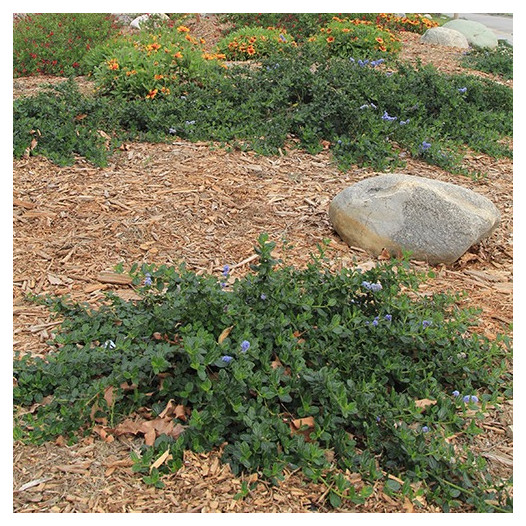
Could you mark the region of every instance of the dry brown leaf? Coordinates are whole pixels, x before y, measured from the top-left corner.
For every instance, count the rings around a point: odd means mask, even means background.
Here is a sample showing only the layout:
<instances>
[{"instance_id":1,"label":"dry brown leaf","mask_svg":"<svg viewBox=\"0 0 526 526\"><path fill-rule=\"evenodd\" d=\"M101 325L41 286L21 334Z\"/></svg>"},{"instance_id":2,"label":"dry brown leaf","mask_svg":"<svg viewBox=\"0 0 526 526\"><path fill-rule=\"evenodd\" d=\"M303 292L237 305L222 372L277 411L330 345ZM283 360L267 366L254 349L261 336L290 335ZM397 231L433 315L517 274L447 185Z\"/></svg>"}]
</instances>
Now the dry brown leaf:
<instances>
[{"instance_id":1,"label":"dry brown leaf","mask_svg":"<svg viewBox=\"0 0 526 526\"><path fill-rule=\"evenodd\" d=\"M404 510L408 513L413 513L414 511L414 507L411 501L406 497L405 496L403 506Z\"/></svg>"},{"instance_id":2,"label":"dry brown leaf","mask_svg":"<svg viewBox=\"0 0 526 526\"><path fill-rule=\"evenodd\" d=\"M221 344L229 335L234 327L235 326L230 326L223 330L221 334L219 335L218 340L218 344Z\"/></svg>"},{"instance_id":3,"label":"dry brown leaf","mask_svg":"<svg viewBox=\"0 0 526 526\"><path fill-rule=\"evenodd\" d=\"M421 399L419 400L415 400L415 405L416 407L424 409L428 407L429 406L435 405L437 402L436 400L425 399Z\"/></svg>"},{"instance_id":4,"label":"dry brown leaf","mask_svg":"<svg viewBox=\"0 0 526 526\"><path fill-rule=\"evenodd\" d=\"M113 394L114 388L113 386L107 386L105 390L104 391L104 398L109 408L113 407L113 406L115 402Z\"/></svg>"},{"instance_id":5,"label":"dry brown leaf","mask_svg":"<svg viewBox=\"0 0 526 526\"><path fill-rule=\"evenodd\" d=\"M391 256L389 252L386 248L383 248L379 256L378 255L378 260L390 260L391 258Z\"/></svg>"}]
</instances>

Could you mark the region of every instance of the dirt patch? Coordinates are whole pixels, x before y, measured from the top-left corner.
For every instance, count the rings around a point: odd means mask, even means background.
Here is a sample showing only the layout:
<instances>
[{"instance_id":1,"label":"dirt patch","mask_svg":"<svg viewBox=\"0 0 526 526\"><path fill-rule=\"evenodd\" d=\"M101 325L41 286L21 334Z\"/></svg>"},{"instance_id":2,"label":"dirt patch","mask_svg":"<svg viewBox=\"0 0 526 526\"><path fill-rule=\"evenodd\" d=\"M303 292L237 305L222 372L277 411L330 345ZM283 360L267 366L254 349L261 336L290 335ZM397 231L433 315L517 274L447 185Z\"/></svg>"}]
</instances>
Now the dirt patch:
<instances>
[{"instance_id":1,"label":"dirt patch","mask_svg":"<svg viewBox=\"0 0 526 526\"><path fill-rule=\"evenodd\" d=\"M247 259L252 255L257 236L265 230L279 245L283 237L294 246L289 252L277 251L287 262L302 267L324 239L329 239L328 255L333 269L373 261L369 255L342 242L332 229L327 216L328 203L343 188L373 174L370 169L354 168L345 173L338 171L327 150L315 156L297 151L284 151L282 156L262 157L254 153L211 148L207 144L178 141L167 144L125 144L106 168L97 168L79 158L73 167L58 167L41 157L13 161L13 271L14 275L13 306L14 350L44 355L54 322L44 308L24 302L24 293L70 294L75 298L96 304L109 289L132 294L130 286L109 284L99 279L99 273L121 262L128 268L134 261L174 265L184 261L194 271L220 274L224 264L230 264L234 278L248 271ZM138 441L118 440L108 445L93 436L73 446L50 444L37 447L14 443L14 512L330 512L323 502L328 488L307 482L298 472L287 473L284 483L275 487L254 477L236 477L218 460L220 451L204 454L186 453L183 469L164 478L165 489L147 488L131 470L129 452L139 447ZM454 265L433 267L438 276L424 285L422 291L468 291L468 305L482 308L480 330L491 338L507 329L513 318L512 162L473 154L467 162L488 175L476 181L410 159L402 172L460 184L491 198L502 214L502 225L492 237L469 251ZM489 413L472 448L488 460L491 473L510 478L512 471L512 401ZM340 511L377 512L430 512L439 511L423 502L421 506L386 496L379 487L363 506L344 505ZM442 68L455 68L458 50L438 50L440 57L428 57L433 47L419 45L415 34L404 35L404 56L440 62ZM14 92L29 94L38 88L42 78L15 79ZM244 480L256 485L245 499L235 499ZM427 269L425 262L412 262L418 268ZM363 484L357 475L356 486Z\"/></svg>"}]
</instances>

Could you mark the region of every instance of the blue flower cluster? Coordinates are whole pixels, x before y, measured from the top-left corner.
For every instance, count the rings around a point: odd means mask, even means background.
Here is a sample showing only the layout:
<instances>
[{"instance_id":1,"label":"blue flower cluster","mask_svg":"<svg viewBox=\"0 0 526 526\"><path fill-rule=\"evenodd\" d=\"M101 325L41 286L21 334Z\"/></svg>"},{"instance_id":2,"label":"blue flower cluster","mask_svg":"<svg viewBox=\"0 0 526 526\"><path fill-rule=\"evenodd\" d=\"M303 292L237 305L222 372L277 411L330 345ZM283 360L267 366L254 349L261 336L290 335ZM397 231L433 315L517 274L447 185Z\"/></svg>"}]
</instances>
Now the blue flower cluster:
<instances>
[{"instance_id":1,"label":"blue flower cluster","mask_svg":"<svg viewBox=\"0 0 526 526\"><path fill-rule=\"evenodd\" d=\"M384 114L382 116L382 120L389 121L393 121L397 119L397 117L390 116L387 111L384 111Z\"/></svg>"},{"instance_id":2,"label":"blue flower cluster","mask_svg":"<svg viewBox=\"0 0 526 526\"><path fill-rule=\"evenodd\" d=\"M350 57L349 59L351 62L356 63L360 66L363 67L367 65L369 65L373 67L373 68L385 62L385 60L381 58L380 59L371 61L368 59L363 60L359 59L356 61L354 58Z\"/></svg>"},{"instance_id":3,"label":"blue flower cluster","mask_svg":"<svg viewBox=\"0 0 526 526\"><path fill-rule=\"evenodd\" d=\"M471 403L469 402L477 403L480 401L476 395L466 395L462 397L462 401L465 403ZM460 396L460 392L458 390L454 390L453 392L452 390L452 395L456 398Z\"/></svg>"},{"instance_id":4,"label":"blue flower cluster","mask_svg":"<svg viewBox=\"0 0 526 526\"><path fill-rule=\"evenodd\" d=\"M424 141L423 141L420 148L422 152L424 152L431 148L431 143Z\"/></svg>"},{"instance_id":5,"label":"blue flower cluster","mask_svg":"<svg viewBox=\"0 0 526 526\"><path fill-rule=\"evenodd\" d=\"M367 281L363 281L361 285L366 289L371 291L373 292L377 292L383 289L382 285L379 283L372 283Z\"/></svg>"}]
</instances>

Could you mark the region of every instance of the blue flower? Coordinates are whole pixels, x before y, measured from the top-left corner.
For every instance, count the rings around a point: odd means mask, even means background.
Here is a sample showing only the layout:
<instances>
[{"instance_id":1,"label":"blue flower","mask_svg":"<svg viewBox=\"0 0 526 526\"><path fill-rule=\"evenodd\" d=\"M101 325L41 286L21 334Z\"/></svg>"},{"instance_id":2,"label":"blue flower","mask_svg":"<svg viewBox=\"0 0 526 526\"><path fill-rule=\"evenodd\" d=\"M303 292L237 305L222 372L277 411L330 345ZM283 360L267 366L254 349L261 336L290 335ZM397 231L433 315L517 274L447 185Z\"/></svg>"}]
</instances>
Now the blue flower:
<instances>
[{"instance_id":1,"label":"blue flower","mask_svg":"<svg viewBox=\"0 0 526 526\"><path fill-rule=\"evenodd\" d=\"M224 282L221 282L220 285L223 289L224 288L228 285Z\"/></svg>"},{"instance_id":2,"label":"blue flower","mask_svg":"<svg viewBox=\"0 0 526 526\"><path fill-rule=\"evenodd\" d=\"M392 315L388 314L386 315L385 315L384 319L387 321L392 321Z\"/></svg>"},{"instance_id":3,"label":"blue flower","mask_svg":"<svg viewBox=\"0 0 526 526\"><path fill-rule=\"evenodd\" d=\"M343 141L339 140L336 142L341 145L343 143L341 142Z\"/></svg>"},{"instance_id":4,"label":"blue flower","mask_svg":"<svg viewBox=\"0 0 526 526\"><path fill-rule=\"evenodd\" d=\"M248 350L250 346L250 342L246 340L244 340L241 344L241 351L242 353L246 353Z\"/></svg>"},{"instance_id":5,"label":"blue flower","mask_svg":"<svg viewBox=\"0 0 526 526\"><path fill-rule=\"evenodd\" d=\"M461 93L465 93L467 90L467 88L465 87L461 88L460 88L457 90Z\"/></svg>"},{"instance_id":6,"label":"blue flower","mask_svg":"<svg viewBox=\"0 0 526 526\"><path fill-rule=\"evenodd\" d=\"M380 290L382 290L382 285L379 283L372 283L367 281L363 281L361 285L365 288L372 291L372 292L376 292Z\"/></svg>"},{"instance_id":7,"label":"blue flower","mask_svg":"<svg viewBox=\"0 0 526 526\"><path fill-rule=\"evenodd\" d=\"M145 276L144 285L150 286L151 285L152 285L151 275L148 273L146 273Z\"/></svg>"},{"instance_id":8,"label":"blue flower","mask_svg":"<svg viewBox=\"0 0 526 526\"><path fill-rule=\"evenodd\" d=\"M376 317L373 321L372 323L374 327L375 325L375 328L378 324L378 317Z\"/></svg>"},{"instance_id":9,"label":"blue flower","mask_svg":"<svg viewBox=\"0 0 526 526\"><path fill-rule=\"evenodd\" d=\"M421 150L424 151L429 150L427 149L431 148L431 143L424 141L423 141L421 145Z\"/></svg>"},{"instance_id":10,"label":"blue flower","mask_svg":"<svg viewBox=\"0 0 526 526\"><path fill-rule=\"evenodd\" d=\"M286 39L283 34L280 34L280 35L279 39L280 38L282 42L286 42Z\"/></svg>"},{"instance_id":11,"label":"blue flower","mask_svg":"<svg viewBox=\"0 0 526 526\"><path fill-rule=\"evenodd\" d=\"M381 421L381 417L379 416L376 417L376 422L380 422Z\"/></svg>"},{"instance_id":12,"label":"blue flower","mask_svg":"<svg viewBox=\"0 0 526 526\"><path fill-rule=\"evenodd\" d=\"M194 125L196 121L194 120L190 121L186 121L185 124L188 125Z\"/></svg>"},{"instance_id":13,"label":"blue flower","mask_svg":"<svg viewBox=\"0 0 526 526\"><path fill-rule=\"evenodd\" d=\"M428 320L423 320L422 325L422 326L424 329L428 327L432 324L432 322Z\"/></svg>"},{"instance_id":14,"label":"blue flower","mask_svg":"<svg viewBox=\"0 0 526 526\"><path fill-rule=\"evenodd\" d=\"M169 129L169 134L175 135L177 131L175 128L171 127Z\"/></svg>"},{"instance_id":15,"label":"blue flower","mask_svg":"<svg viewBox=\"0 0 526 526\"><path fill-rule=\"evenodd\" d=\"M229 265L224 265L223 269L222 274L224 277L227 277L230 269Z\"/></svg>"},{"instance_id":16,"label":"blue flower","mask_svg":"<svg viewBox=\"0 0 526 526\"><path fill-rule=\"evenodd\" d=\"M463 397L463 401L466 403L473 402L473 403L477 403L479 400L477 396L473 395L466 395Z\"/></svg>"},{"instance_id":17,"label":"blue flower","mask_svg":"<svg viewBox=\"0 0 526 526\"><path fill-rule=\"evenodd\" d=\"M397 117L393 117L389 115L387 111L384 111L384 113L382 117L382 120L391 121L393 121L397 119Z\"/></svg>"},{"instance_id":18,"label":"blue flower","mask_svg":"<svg viewBox=\"0 0 526 526\"><path fill-rule=\"evenodd\" d=\"M370 63L372 67L376 67L378 65L382 64L385 60L381 58L375 61L371 61L371 63Z\"/></svg>"},{"instance_id":19,"label":"blue flower","mask_svg":"<svg viewBox=\"0 0 526 526\"><path fill-rule=\"evenodd\" d=\"M349 57L349 60L354 63L355 61L356 60L352 57Z\"/></svg>"},{"instance_id":20,"label":"blue flower","mask_svg":"<svg viewBox=\"0 0 526 526\"><path fill-rule=\"evenodd\" d=\"M266 300L267 298L266 294L262 293L260 297L262 301L263 300Z\"/></svg>"},{"instance_id":21,"label":"blue flower","mask_svg":"<svg viewBox=\"0 0 526 526\"><path fill-rule=\"evenodd\" d=\"M230 363L233 359L233 357L228 355L223 355L225 356L222 356L221 360L226 363Z\"/></svg>"},{"instance_id":22,"label":"blue flower","mask_svg":"<svg viewBox=\"0 0 526 526\"><path fill-rule=\"evenodd\" d=\"M410 119L408 119L404 121L402 120L400 121L400 125L407 125L405 124L409 123Z\"/></svg>"},{"instance_id":23,"label":"blue flower","mask_svg":"<svg viewBox=\"0 0 526 526\"><path fill-rule=\"evenodd\" d=\"M452 394L454 397L458 397L460 394L458 390L454 390L453 392L452 390Z\"/></svg>"},{"instance_id":24,"label":"blue flower","mask_svg":"<svg viewBox=\"0 0 526 526\"><path fill-rule=\"evenodd\" d=\"M429 427L427 426L423 426L421 430L422 430L423 433L425 433L429 432Z\"/></svg>"}]
</instances>

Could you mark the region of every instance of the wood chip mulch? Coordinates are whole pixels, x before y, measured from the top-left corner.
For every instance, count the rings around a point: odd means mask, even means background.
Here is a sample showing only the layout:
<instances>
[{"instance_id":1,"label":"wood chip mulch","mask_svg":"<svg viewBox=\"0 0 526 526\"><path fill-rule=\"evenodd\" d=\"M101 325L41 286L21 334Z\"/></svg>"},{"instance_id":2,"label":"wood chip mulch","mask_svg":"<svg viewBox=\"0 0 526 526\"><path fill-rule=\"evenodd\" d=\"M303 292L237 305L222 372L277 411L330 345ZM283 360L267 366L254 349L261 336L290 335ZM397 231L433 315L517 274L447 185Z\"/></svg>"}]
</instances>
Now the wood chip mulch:
<instances>
[{"instance_id":1,"label":"wood chip mulch","mask_svg":"<svg viewBox=\"0 0 526 526\"><path fill-rule=\"evenodd\" d=\"M175 141L169 144L125 144L106 168L97 168L80 158L71 167L58 167L40 156L13 161L13 350L45 356L55 322L44 308L24 301L26 292L64 294L94 304L100 301L108 289L133 298L133 288L105 279L116 264L149 263L176 265L183 261L197 273L220 273L224 264L230 264L234 278L246 274L258 234L266 231L278 245L277 254L293 265L303 266L324 238L330 240L328 255L333 267L374 264L375 259L356 247L348 247L331 228L326 211L331 200L342 188L374 174L370 169L354 168L342 174L333 163L328 150L314 156L298 151L283 151L283 156L261 157L251 152L227 151L201 143ZM39 446L13 443L13 511L17 513L54 512L184 512L262 512L333 513L325 502L327 487L310 483L297 472L287 473L283 484L273 487L256 475L235 477L219 460L219 450L206 454L187 453L182 470L164 477L165 489L147 488L131 470L130 451L139 449L140 439L120 438L108 443L93 435L70 447L60 441ZM482 308L480 331L492 338L506 330L513 318L513 161L472 154L466 163L488 175L478 180L453 175L411 158L401 172L452 182L472 189L491 199L502 213L502 225L491 238L469 250L456 264L434 266L437 277L422 286L422 292L467 290L466 304ZM513 452L512 400L489 412L483 423L485 432L477 437L472 448L487 459L490 471L497 476L511 477ZM433 512L440 511L426 503L388 497L378 484L372 497L362 506L345 505L337 512ZM404 56L421 58L455 71L459 50L437 50L419 43L416 35L404 34ZM37 89L42 79L15 79L15 96ZM254 487L245 499L236 499L243 481ZM294 246L286 253L280 248L283 237ZM357 474L349 474L358 488L363 483ZM416 268L428 269L426 262L413 262Z\"/></svg>"}]
</instances>

